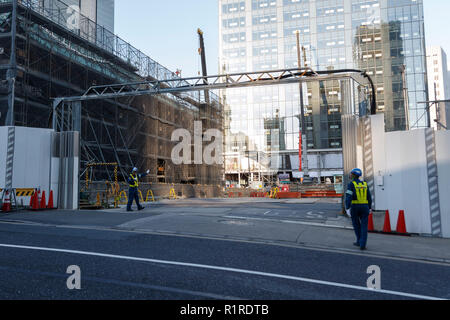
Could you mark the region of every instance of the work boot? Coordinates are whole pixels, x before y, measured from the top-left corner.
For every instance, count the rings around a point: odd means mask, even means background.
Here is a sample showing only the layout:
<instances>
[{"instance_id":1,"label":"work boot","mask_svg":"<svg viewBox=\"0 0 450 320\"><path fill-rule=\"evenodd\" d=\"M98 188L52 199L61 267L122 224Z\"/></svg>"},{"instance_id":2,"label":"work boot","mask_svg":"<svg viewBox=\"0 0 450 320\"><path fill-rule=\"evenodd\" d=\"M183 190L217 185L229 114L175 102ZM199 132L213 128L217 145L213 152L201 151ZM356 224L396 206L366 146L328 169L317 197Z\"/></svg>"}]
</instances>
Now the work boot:
<instances>
[{"instance_id":1,"label":"work boot","mask_svg":"<svg viewBox=\"0 0 450 320\"><path fill-rule=\"evenodd\" d=\"M363 251L367 250L368 249L364 246L365 247L361 247L360 250Z\"/></svg>"},{"instance_id":2,"label":"work boot","mask_svg":"<svg viewBox=\"0 0 450 320\"><path fill-rule=\"evenodd\" d=\"M127 209L127 212L131 212L135 210L130 209Z\"/></svg>"},{"instance_id":3,"label":"work boot","mask_svg":"<svg viewBox=\"0 0 450 320\"><path fill-rule=\"evenodd\" d=\"M144 210L146 208L142 206L139 208L138 207L138 211Z\"/></svg>"},{"instance_id":4,"label":"work boot","mask_svg":"<svg viewBox=\"0 0 450 320\"><path fill-rule=\"evenodd\" d=\"M360 247L360 244L357 242L356 242L352 245L359 247Z\"/></svg>"}]
</instances>

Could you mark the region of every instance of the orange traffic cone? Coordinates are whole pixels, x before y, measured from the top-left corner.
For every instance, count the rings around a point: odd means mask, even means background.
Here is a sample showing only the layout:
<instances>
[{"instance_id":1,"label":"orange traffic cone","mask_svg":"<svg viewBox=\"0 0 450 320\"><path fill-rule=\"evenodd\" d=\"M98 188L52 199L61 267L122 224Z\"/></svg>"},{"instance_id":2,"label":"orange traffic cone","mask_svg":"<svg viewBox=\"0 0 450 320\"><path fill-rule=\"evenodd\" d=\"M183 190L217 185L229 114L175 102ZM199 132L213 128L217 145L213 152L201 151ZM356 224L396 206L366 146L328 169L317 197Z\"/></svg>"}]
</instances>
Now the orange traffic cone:
<instances>
[{"instance_id":1,"label":"orange traffic cone","mask_svg":"<svg viewBox=\"0 0 450 320\"><path fill-rule=\"evenodd\" d=\"M39 210L39 195L40 191L36 191L38 192L35 192L31 209L34 211Z\"/></svg>"},{"instance_id":2,"label":"orange traffic cone","mask_svg":"<svg viewBox=\"0 0 450 320\"><path fill-rule=\"evenodd\" d=\"M375 231L374 226L373 217L373 213L371 212L369 216L368 229L369 232L371 232Z\"/></svg>"},{"instance_id":3,"label":"orange traffic cone","mask_svg":"<svg viewBox=\"0 0 450 320\"><path fill-rule=\"evenodd\" d=\"M46 202L45 189L42 193L42 195L40 203L40 209L45 209L46 207Z\"/></svg>"},{"instance_id":4,"label":"orange traffic cone","mask_svg":"<svg viewBox=\"0 0 450 320\"><path fill-rule=\"evenodd\" d=\"M387 233L391 233L392 232L391 229L391 225L390 221L389 210L386 210L385 219L384 223L383 232Z\"/></svg>"},{"instance_id":5,"label":"orange traffic cone","mask_svg":"<svg viewBox=\"0 0 450 320\"><path fill-rule=\"evenodd\" d=\"M406 228L405 215L404 210L400 210L398 219L396 231L401 234L406 234L407 232Z\"/></svg>"},{"instance_id":6,"label":"orange traffic cone","mask_svg":"<svg viewBox=\"0 0 450 320\"><path fill-rule=\"evenodd\" d=\"M2 210L5 214L6 213L11 211L11 200L9 195L9 191L7 189L5 192L5 198L3 203Z\"/></svg>"},{"instance_id":7,"label":"orange traffic cone","mask_svg":"<svg viewBox=\"0 0 450 320\"><path fill-rule=\"evenodd\" d=\"M36 192L34 192L32 196L30 198L29 208L31 209L33 207L34 199L36 195Z\"/></svg>"},{"instance_id":8,"label":"orange traffic cone","mask_svg":"<svg viewBox=\"0 0 450 320\"><path fill-rule=\"evenodd\" d=\"M50 189L49 201L47 207L47 209L54 209L53 195L53 191L51 190Z\"/></svg>"}]
</instances>

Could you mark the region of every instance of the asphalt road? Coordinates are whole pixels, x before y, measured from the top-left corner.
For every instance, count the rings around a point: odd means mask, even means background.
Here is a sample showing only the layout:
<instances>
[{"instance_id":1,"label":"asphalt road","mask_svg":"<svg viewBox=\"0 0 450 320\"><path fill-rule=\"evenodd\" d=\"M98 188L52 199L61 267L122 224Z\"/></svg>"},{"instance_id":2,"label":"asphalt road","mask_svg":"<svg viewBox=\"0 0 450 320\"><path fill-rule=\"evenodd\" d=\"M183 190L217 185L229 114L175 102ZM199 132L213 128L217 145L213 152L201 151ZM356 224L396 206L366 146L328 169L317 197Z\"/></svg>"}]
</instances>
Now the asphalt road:
<instances>
[{"instance_id":1,"label":"asphalt road","mask_svg":"<svg viewBox=\"0 0 450 320\"><path fill-rule=\"evenodd\" d=\"M281 300L342 299L383 300L439 298L450 299L450 265L419 262L308 249L234 241L204 239L182 236L151 235L131 232L52 227L35 225L0 223L0 299L152 299L189 300L220 299ZM68 266L77 265L81 271L81 290L68 290L66 282L70 274L66 273ZM367 290L368 266L377 265L381 271L381 290Z\"/></svg>"}]
</instances>

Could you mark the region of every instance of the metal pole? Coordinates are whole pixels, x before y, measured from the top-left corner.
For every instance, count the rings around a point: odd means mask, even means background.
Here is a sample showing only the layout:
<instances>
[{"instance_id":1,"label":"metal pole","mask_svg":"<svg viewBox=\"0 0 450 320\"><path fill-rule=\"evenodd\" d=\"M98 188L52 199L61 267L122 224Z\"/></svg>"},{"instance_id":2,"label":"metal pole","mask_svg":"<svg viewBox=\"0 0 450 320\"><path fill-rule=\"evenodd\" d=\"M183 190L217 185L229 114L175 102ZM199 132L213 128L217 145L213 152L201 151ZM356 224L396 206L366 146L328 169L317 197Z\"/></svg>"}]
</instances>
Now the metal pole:
<instances>
[{"instance_id":1,"label":"metal pole","mask_svg":"<svg viewBox=\"0 0 450 320\"><path fill-rule=\"evenodd\" d=\"M302 141L302 157L300 167L304 173L304 178L309 176L308 164L307 151L307 145L306 124L304 111L303 90L303 86L302 82L299 82L300 107L301 127L300 133ZM296 32L297 48L298 68L301 68L302 65L301 60L301 51L299 35L298 29Z\"/></svg>"},{"instance_id":2,"label":"metal pole","mask_svg":"<svg viewBox=\"0 0 450 320\"><path fill-rule=\"evenodd\" d=\"M440 104L438 103L435 104L436 108L436 116L437 130L441 130L440 117L440 109L439 111ZM435 100L439 100L437 98L437 85L435 81L434 84L434 92ZM431 118L430 120L429 120L431 124ZM429 116L431 117L431 115Z\"/></svg>"},{"instance_id":3,"label":"metal pole","mask_svg":"<svg viewBox=\"0 0 450 320\"><path fill-rule=\"evenodd\" d=\"M410 128L409 117L409 98L407 85L406 72L406 67L404 64L402 67L402 78L403 84L404 104L405 119L406 125L406 130L409 130Z\"/></svg>"},{"instance_id":4,"label":"metal pole","mask_svg":"<svg viewBox=\"0 0 450 320\"><path fill-rule=\"evenodd\" d=\"M16 53L16 43L17 21L17 0L13 0L12 3L11 28L11 42L10 65L7 74L9 92L8 97L8 110L6 118L6 126L14 126L15 122L15 118L14 114L15 112L14 108L15 100L15 85L17 68Z\"/></svg>"}]
</instances>

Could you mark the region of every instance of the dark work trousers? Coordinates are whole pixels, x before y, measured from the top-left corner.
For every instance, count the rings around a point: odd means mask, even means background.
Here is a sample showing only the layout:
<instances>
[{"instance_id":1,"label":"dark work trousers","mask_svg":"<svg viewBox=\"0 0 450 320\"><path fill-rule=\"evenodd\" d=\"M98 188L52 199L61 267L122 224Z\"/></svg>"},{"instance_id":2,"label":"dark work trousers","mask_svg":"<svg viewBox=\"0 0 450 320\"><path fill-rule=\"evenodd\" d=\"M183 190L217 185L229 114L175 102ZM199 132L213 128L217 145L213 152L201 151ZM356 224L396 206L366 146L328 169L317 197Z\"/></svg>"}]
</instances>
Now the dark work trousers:
<instances>
[{"instance_id":1,"label":"dark work trousers","mask_svg":"<svg viewBox=\"0 0 450 320\"><path fill-rule=\"evenodd\" d=\"M136 203L139 210L141 207L141 206L139 202L138 189L134 187L130 187L129 189L129 193L128 200L127 210L131 210L132 204L134 199Z\"/></svg>"},{"instance_id":2,"label":"dark work trousers","mask_svg":"<svg viewBox=\"0 0 450 320\"><path fill-rule=\"evenodd\" d=\"M367 205L356 204L352 204L351 211L352 221L357 240L357 242L361 248L365 248L367 244L368 232L368 220L370 212L369 206Z\"/></svg>"}]
</instances>

